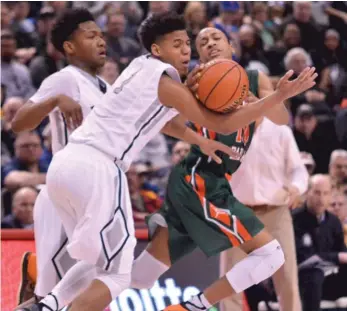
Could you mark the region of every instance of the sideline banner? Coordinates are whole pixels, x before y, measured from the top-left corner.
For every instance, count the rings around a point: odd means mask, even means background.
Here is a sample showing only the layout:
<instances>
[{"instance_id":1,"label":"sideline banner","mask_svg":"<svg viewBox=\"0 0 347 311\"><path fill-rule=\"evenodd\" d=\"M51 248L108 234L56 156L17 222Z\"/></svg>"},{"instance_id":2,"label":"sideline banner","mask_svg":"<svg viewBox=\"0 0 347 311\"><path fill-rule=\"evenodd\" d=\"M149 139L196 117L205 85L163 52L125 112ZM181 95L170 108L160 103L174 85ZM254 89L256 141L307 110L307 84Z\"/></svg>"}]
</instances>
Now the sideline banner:
<instances>
[{"instance_id":1,"label":"sideline banner","mask_svg":"<svg viewBox=\"0 0 347 311\"><path fill-rule=\"evenodd\" d=\"M171 304L175 304L183 300L188 299L209 285L218 278L219 270L219 257L214 257L207 259L202 252L197 250L192 253L181 260L159 279L151 289L147 290L141 290L129 289L125 291L114 301L109 306L108 311L158 311ZM16 305L18 285L20 281L20 264L23 253L27 251L35 251L34 239L32 231L22 230L9 230L1 230L2 247L1 252L1 282L2 286L1 291L1 310L6 311L12 311L12 308ZM135 255L137 257L147 244L147 231L139 229L136 235L138 239ZM210 310L217 310L216 307Z\"/></svg>"}]
</instances>

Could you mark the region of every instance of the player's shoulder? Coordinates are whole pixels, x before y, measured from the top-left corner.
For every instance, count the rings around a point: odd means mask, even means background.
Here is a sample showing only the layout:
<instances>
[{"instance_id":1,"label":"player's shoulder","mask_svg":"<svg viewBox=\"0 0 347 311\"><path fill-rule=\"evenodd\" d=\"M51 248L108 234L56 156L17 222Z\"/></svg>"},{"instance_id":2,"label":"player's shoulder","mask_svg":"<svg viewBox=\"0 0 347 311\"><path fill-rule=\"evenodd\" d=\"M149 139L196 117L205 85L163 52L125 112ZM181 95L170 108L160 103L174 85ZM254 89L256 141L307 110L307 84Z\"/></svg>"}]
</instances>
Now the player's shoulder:
<instances>
[{"instance_id":1,"label":"player's shoulder","mask_svg":"<svg viewBox=\"0 0 347 311\"><path fill-rule=\"evenodd\" d=\"M65 83L63 84L70 83L75 83L76 80L75 79L74 75L69 71L64 68L64 69L61 70L56 72L44 79L43 83L50 83L48 84L55 83Z\"/></svg>"}]
</instances>

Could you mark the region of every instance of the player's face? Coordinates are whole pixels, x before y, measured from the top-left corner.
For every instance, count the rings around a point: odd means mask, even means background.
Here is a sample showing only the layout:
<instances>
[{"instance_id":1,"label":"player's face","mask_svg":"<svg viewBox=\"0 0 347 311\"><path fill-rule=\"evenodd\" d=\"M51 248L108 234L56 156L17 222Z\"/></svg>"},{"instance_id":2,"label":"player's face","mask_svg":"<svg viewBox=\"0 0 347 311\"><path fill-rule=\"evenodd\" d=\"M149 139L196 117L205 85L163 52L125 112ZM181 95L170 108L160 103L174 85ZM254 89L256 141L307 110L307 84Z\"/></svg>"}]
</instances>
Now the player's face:
<instances>
[{"instance_id":1,"label":"player's face","mask_svg":"<svg viewBox=\"0 0 347 311\"><path fill-rule=\"evenodd\" d=\"M191 56L191 51L190 40L185 30L181 30L179 31L175 31L164 36L163 37L158 44L152 44L152 54L159 58L162 61L170 64L177 69L181 76L186 76L188 72L188 68Z\"/></svg>"},{"instance_id":2,"label":"player's face","mask_svg":"<svg viewBox=\"0 0 347 311\"><path fill-rule=\"evenodd\" d=\"M72 56L94 68L99 68L103 66L105 62L106 58L106 44L101 30L94 21L89 21L80 24L79 29L75 32L71 41L73 45L73 52Z\"/></svg>"},{"instance_id":3,"label":"player's face","mask_svg":"<svg viewBox=\"0 0 347 311\"><path fill-rule=\"evenodd\" d=\"M196 40L196 44L197 50L199 54L200 60L203 64L214 59L220 59L222 58L227 59L232 59L233 49L231 45L226 37L224 33L217 29L213 28L204 28L198 35Z\"/></svg>"}]
</instances>

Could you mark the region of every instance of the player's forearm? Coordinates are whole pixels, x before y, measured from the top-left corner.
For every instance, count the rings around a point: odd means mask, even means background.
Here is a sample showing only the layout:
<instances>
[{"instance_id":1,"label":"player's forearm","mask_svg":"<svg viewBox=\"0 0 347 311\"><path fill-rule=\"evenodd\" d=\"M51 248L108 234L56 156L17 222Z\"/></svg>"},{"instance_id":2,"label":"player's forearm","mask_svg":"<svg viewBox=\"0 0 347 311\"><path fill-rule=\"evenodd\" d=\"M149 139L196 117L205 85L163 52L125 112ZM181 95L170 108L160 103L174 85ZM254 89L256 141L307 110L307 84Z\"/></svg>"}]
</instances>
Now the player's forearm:
<instances>
[{"instance_id":1,"label":"player's forearm","mask_svg":"<svg viewBox=\"0 0 347 311\"><path fill-rule=\"evenodd\" d=\"M40 103L34 103L29 101L19 109L14 118L11 125L13 131L16 133L23 131L32 130L36 128L42 121L58 104L59 96L56 96Z\"/></svg>"},{"instance_id":2,"label":"player's forearm","mask_svg":"<svg viewBox=\"0 0 347 311\"><path fill-rule=\"evenodd\" d=\"M162 134L163 133L167 135L187 142L191 144L199 145L204 139L204 138L186 126L185 122L185 118L184 118L180 115L178 115L166 124L162 130Z\"/></svg>"},{"instance_id":3,"label":"player's forearm","mask_svg":"<svg viewBox=\"0 0 347 311\"><path fill-rule=\"evenodd\" d=\"M46 174L44 173L35 173L20 171L11 171L6 177L4 181L5 187L11 190L26 186L36 186L41 184L45 184L46 180Z\"/></svg>"},{"instance_id":4,"label":"player's forearm","mask_svg":"<svg viewBox=\"0 0 347 311\"><path fill-rule=\"evenodd\" d=\"M267 96L257 101L250 105L243 106L234 112L228 117L228 121L230 125L229 130L231 133L236 131L244 126L253 122L257 119L264 116L268 113L270 109L274 109L272 108L279 104L278 103L283 101L283 97L281 96L279 92L275 91Z\"/></svg>"}]
</instances>

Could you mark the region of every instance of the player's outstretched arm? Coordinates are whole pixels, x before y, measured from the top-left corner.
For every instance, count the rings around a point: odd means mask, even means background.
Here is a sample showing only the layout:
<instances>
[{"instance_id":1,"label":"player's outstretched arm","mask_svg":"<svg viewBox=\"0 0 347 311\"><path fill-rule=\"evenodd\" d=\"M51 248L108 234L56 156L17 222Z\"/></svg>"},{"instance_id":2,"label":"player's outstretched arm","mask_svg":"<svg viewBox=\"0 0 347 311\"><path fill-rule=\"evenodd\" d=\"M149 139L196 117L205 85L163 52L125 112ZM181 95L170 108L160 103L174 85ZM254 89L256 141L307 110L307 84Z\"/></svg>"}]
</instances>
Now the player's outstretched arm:
<instances>
[{"instance_id":1,"label":"player's outstretched arm","mask_svg":"<svg viewBox=\"0 0 347 311\"><path fill-rule=\"evenodd\" d=\"M223 134L230 134L254 121L258 118L264 116L269 109L289 98L298 94L312 87L315 83L316 74L314 68L306 68L296 80L288 81L293 74L291 70L281 79L277 87L276 91L252 105L245 106L231 113L225 114L220 114L212 112L201 105L188 89L183 85L166 76L162 77L159 84L159 100L166 106L175 108L184 116L189 120L207 128Z\"/></svg>"},{"instance_id":2,"label":"player's outstretched arm","mask_svg":"<svg viewBox=\"0 0 347 311\"><path fill-rule=\"evenodd\" d=\"M210 157L219 164L223 161L216 155L216 151L221 151L229 155L229 156L233 156L234 153L232 149L223 144L219 142L208 139L198 134L185 125L185 119L180 114L170 121L165 125L161 132L165 134L187 142L191 144L198 145L203 153Z\"/></svg>"}]
</instances>

